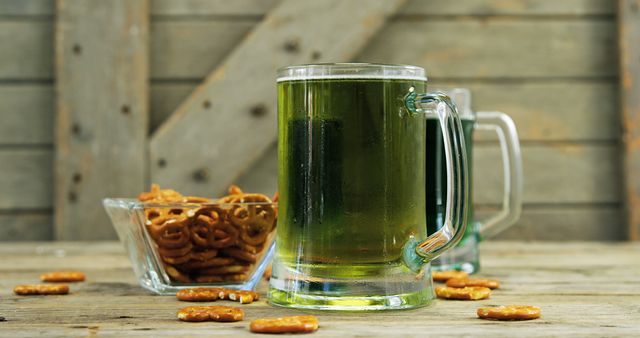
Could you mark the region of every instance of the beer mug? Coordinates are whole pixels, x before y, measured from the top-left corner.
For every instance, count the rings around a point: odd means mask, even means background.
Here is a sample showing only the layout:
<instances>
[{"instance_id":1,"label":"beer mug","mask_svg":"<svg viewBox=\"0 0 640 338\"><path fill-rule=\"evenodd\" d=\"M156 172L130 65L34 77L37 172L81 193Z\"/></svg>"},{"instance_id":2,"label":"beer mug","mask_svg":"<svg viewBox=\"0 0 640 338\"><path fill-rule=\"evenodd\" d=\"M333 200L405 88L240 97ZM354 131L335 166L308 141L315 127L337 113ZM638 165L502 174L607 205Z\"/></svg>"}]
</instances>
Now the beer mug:
<instances>
[{"instance_id":1,"label":"beer mug","mask_svg":"<svg viewBox=\"0 0 640 338\"><path fill-rule=\"evenodd\" d=\"M288 307L335 310L379 310L412 308L429 304L434 298L429 262L456 244L465 232L468 201L467 162L463 130L455 107L447 95L440 93L426 94L427 81L424 69L415 66L345 63L308 65L285 67L278 71L278 109L279 209L275 254L269 294L271 304ZM445 209L443 226L427 237L425 178L425 164L436 157L427 153L427 120L431 117L437 118L444 148L446 174Z\"/></svg>"},{"instance_id":2,"label":"beer mug","mask_svg":"<svg viewBox=\"0 0 640 338\"><path fill-rule=\"evenodd\" d=\"M523 178L521 154L516 127L512 119L507 115L501 112L474 112L471 108L471 95L468 89L462 88L442 90L449 95L458 108L465 139L469 170L469 177L470 187L473 187L473 160L473 131L478 130L492 130L496 132L500 141L504 178L502 208L498 213L483 221L474 220L472 196L470 193L468 221L465 233L460 242L452 249L437 258L432 264L433 268L437 270L461 270L471 273L478 272L480 265L479 260L478 245L480 241L495 235L512 225L518 220L521 211ZM446 190L446 170L444 148L439 136L440 131L438 126L439 122L437 118L427 117L427 157L426 167L427 219L428 233L435 233L443 226L444 221Z\"/></svg>"}]
</instances>

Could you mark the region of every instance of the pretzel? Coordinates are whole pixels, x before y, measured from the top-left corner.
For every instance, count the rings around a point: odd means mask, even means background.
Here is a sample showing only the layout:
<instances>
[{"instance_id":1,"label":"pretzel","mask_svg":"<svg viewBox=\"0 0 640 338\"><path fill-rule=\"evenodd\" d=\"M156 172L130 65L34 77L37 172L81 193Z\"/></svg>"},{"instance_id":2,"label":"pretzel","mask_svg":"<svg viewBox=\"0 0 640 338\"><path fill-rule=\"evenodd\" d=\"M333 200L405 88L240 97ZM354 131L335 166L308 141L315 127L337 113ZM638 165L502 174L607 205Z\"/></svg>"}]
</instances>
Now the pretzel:
<instances>
[{"instance_id":1,"label":"pretzel","mask_svg":"<svg viewBox=\"0 0 640 338\"><path fill-rule=\"evenodd\" d=\"M263 274L263 279L266 279L264 280L269 281L272 275L272 264L268 265Z\"/></svg>"},{"instance_id":2,"label":"pretzel","mask_svg":"<svg viewBox=\"0 0 640 338\"><path fill-rule=\"evenodd\" d=\"M232 264L235 262L234 259L226 257L215 257L202 261L197 261L191 260L186 263L181 265L180 267L187 270L193 270L213 267L224 266Z\"/></svg>"},{"instance_id":3,"label":"pretzel","mask_svg":"<svg viewBox=\"0 0 640 338\"><path fill-rule=\"evenodd\" d=\"M316 331L319 325L316 316L306 315L308 316L296 316L277 318L270 318L253 320L250 324L250 331L256 333L307 333Z\"/></svg>"},{"instance_id":4,"label":"pretzel","mask_svg":"<svg viewBox=\"0 0 640 338\"><path fill-rule=\"evenodd\" d=\"M452 278L446 281L446 285L449 287L459 288L463 288L468 286L477 287L484 287L492 289L497 289L500 285L499 281L495 280L475 278L467 278L463 279L459 278Z\"/></svg>"},{"instance_id":5,"label":"pretzel","mask_svg":"<svg viewBox=\"0 0 640 338\"><path fill-rule=\"evenodd\" d=\"M228 194L231 195L236 195L243 194L243 191L236 185L232 184L228 189Z\"/></svg>"},{"instance_id":6,"label":"pretzel","mask_svg":"<svg viewBox=\"0 0 640 338\"><path fill-rule=\"evenodd\" d=\"M246 281L260 254L266 249L265 242L275 227L277 211L272 205L263 205L272 201L265 195L244 193L238 186L233 185L228 188L229 195L214 201L225 205L211 205L208 198L193 196L185 196L174 190L160 188L157 184L153 184L149 192L142 193L138 196L140 201L151 203L180 203L207 204L194 207L177 205L173 208L153 207L144 207L145 225L149 235L157 245L157 253L164 265L166 273L172 281L187 283L193 282L212 283Z\"/></svg>"},{"instance_id":7,"label":"pretzel","mask_svg":"<svg viewBox=\"0 0 640 338\"><path fill-rule=\"evenodd\" d=\"M244 273L241 273L237 274L233 274L223 275L222 277L225 282L242 282L248 280L249 277L245 274Z\"/></svg>"},{"instance_id":8,"label":"pretzel","mask_svg":"<svg viewBox=\"0 0 640 338\"><path fill-rule=\"evenodd\" d=\"M243 273L249 271L249 266L245 265L228 265L226 266L210 268L199 271L200 274L205 275L221 275L232 274Z\"/></svg>"},{"instance_id":9,"label":"pretzel","mask_svg":"<svg viewBox=\"0 0 640 338\"><path fill-rule=\"evenodd\" d=\"M237 247L242 250L252 254L256 254L262 251L263 247L262 245L255 246L253 245L248 244L242 241L238 241L236 244Z\"/></svg>"},{"instance_id":10,"label":"pretzel","mask_svg":"<svg viewBox=\"0 0 640 338\"><path fill-rule=\"evenodd\" d=\"M438 298L446 299L465 300L480 300L489 298L491 294L491 290L489 288L481 287L466 287L462 288L442 287L436 287L435 292Z\"/></svg>"},{"instance_id":11,"label":"pretzel","mask_svg":"<svg viewBox=\"0 0 640 338\"><path fill-rule=\"evenodd\" d=\"M191 243L187 242L187 244L183 247L175 249L171 249L160 247L158 247L158 251L161 256L164 257L176 257L189 256L190 259L192 256L191 252L193 248L193 246ZM175 263L178 264L180 263Z\"/></svg>"},{"instance_id":12,"label":"pretzel","mask_svg":"<svg viewBox=\"0 0 640 338\"><path fill-rule=\"evenodd\" d=\"M506 305L508 306L490 307L479 308L477 311L477 316L482 319L511 320L530 320L539 318L541 314L541 311L539 307L526 305Z\"/></svg>"},{"instance_id":13,"label":"pretzel","mask_svg":"<svg viewBox=\"0 0 640 338\"><path fill-rule=\"evenodd\" d=\"M214 231L214 221L210 218L204 215L197 215L197 216L190 226L191 236L192 241L197 245L203 247L207 247L212 239L213 241Z\"/></svg>"},{"instance_id":14,"label":"pretzel","mask_svg":"<svg viewBox=\"0 0 640 338\"><path fill-rule=\"evenodd\" d=\"M265 242L268 235L275 226L276 214L274 209L271 205L253 204L241 205L243 204L234 204L229 212L229 218L232 223L243 229L239 237L246 243L252 245L259 245ZM230 200L231 203L273 203L268 197L260 194L244 194Z\"/></svg>"},{"instance_id":15,"label":"pretzel","mask_svg":"<svg viewBox=\"0 0 640 338\"><path fill-rule=\"evenodd\" d=\"M188 283L192 282L191 278L177 269L173 266L169 265L165 265L165 271L170 278L175 281L184 283Z\"/></svg>"},{"instance_id":16,"label":"pretzel","mask_svg":"<svg viewBox=\"0 0 640 338\"><path fill-rule=\"evenodd\" d=\"M191 259L191 255L192 254L188 253L186 255L178 257L169 257L161 256L162 259L165 263L173 265L177 265L182 264L187 262Z\"/></svg>"},{"instance_id":17,"label":"pretzel","mask_svg":"<svg viewBox=\"0 0 640 338\"><path fill-rule=\"evenodd\" d=\"M216 225L213 233L213 237L209 241L209 245L214 248L224 248L232 245L236 243L239 232L237 228L227 222L223 222L223 223Z\"/></svg>"},{"instance_id":18,"label":"pretzel","mask_svg":"<svg viewBox=\"0 0 640 338\"><path fill-rule=\"evenodd\" d=\"M211 201L209 198L193 196L187 196L184 198L184 202L187 203L210 203Z\"/></svg>"},{"instance_id":19,"label":"pretzel","mask_svg":"<svg viewBox=\"0 0 640 338\"><path fill-rule=\"evenodd\" d=\"M191 259L197 261L203 262L213 258L217 256L218 252L218 250L214 249L205 249L207 250L199 251L192 251L191 254Z\"/></svg>"},{"instance_id":20,"label":"pretzel","mask_svg":"<svg viewBox=\"0 0 640 338\"><path fill-rule=\"evenodd\" d=\"M450 279L453 278L468 278L469 274L463 271L432 271L432 275L433 281L438 282L445 282Z\"/></svg>"},{"instance_id":21,"label":"pretzel","mask_svg":"<svg viewBox=\"0 0 640 338\"><path fill-rule=\"evenodd\" d=\"M197 277L196 276L196 281L200 283L219 283L224 281L224 279L220 276L215 275L211 276L207 275L201 275Z\"/></svg>"},{"instance_id":22,"label":"pretzel","mask_svg":"<svg viewBox=\"0 0 640 338\"><path fill-rule=\"evenodd\" d=\"M235 290L223 288L218 291L218 295L219 299L224 299L238 301L243 304L252 302L255 300L259 300L259 294L253 291L249 290Z\"/></svg>"},{"instance_id":23,"label":"pretzel","mask_svg":"<svg viewBox=\"0 0 640 338\"><path fill-rule=\"evenodd\" d=\"M260 299L259 298L258 294L252 291L236 290L228 293L228 299L233 301L237 301L241 304L249 304L256 300Z\"/></svg>"},{"instance_id":24,"label":"pretzel","mask_svg":"<svg viewBox=\"0 0 640 338\"><path fill-rule=\"evenodd\" d=\"M155 240L159 247L162 247L174 249L181 248L189 242L190 238L190 232L188 228L188 223L189 219L183 216L167 217L162 216L151 220L151 223L147 227L152 238Z\"/></svg>"},{"instance_id":25,"label":"pretzel","mask_svg":"<svg viewBox=\"0 0 640 338\"><path fill-rule=\"evenodd\" d=\"M144 211L146 220L151 221L161 216L164 216L165 213L163 212L161 208L145 208Z\"/></svg>"},{"instance_id":26,"label":"pretzel","mask_svg":"<svg viewBox=\"0 0 640 338\"><path fill-rule=\"evenodd\" d=\"M177 299L181 301L199 302L206 301L215 301L219 298L218 296L220 289L218 288L191 288L187 289L183 289L176 293Z\"/></svg>"},{"instance_id":27,"label":"pretzel","mask_svg":"<svg viewBox=\"0 0 640 338\"><path fill-rule=\"evenodd\" d=\"M240 308L225 306L191 306L179 310L177 314L178 319L183 321L194 322L210 321L225 322L230 322L241 321L244 317L244 313Z\"/></svg>"},{"instance_id":28,"label":"pretzel","mask_svg":"<svg viewBox=\"0 0 640 338\"><path fill-rule=\"evenodd\" d=\"M64 295L69 293L69 287L63 284L57 285L36 284L34 285L19 285L15 287L13 291L17 295Z\"/></svg>"},{"instance_id":29,"label":"pretzel","mask_svg":"<svg viewBox=\"0 0 640 338\"><path fill-rule=\"evenodd\" d=\"M221 249L222 252L229 256L237 259L240 260L251 263L255 263L257 262L257 258L255 254L250 253L237 248L224 248L226 249Z\"/></svg>"},{"instance_id":30,"label":"pretzel","mask_svg":"<svg viewBox=\"0 0 640 338\"><path fill-rule=\"evenodd\" d=\"M60 271L56 272L52 272L41 274L40 279L44 282L80 282L85 280L85 274L81 272L75 271Z\"/></svg>"},{"instance_id":31,"label":"pretzel","mask_svg":"<svg viewBox=\"0 0 640 338\"><path fill-rule=\"evenodd\" d=\"M143 202L183 202L184 198L181 194L174 190L170 189L160 189L160 186L157 184L151 184L151 192L144 192L139 194L138 199Z\"/></svg>"}]
</instances>

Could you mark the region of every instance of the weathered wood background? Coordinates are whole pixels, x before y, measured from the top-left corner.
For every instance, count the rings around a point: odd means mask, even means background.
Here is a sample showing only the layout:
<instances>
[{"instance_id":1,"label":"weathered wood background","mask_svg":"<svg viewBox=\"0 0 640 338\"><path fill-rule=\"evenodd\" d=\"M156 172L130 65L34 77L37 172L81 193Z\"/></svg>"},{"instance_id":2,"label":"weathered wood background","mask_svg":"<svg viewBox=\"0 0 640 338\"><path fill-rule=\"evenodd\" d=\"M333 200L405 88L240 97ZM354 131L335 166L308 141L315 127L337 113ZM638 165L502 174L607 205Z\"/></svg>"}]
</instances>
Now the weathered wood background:
<instances>
[{"instance_id":1,"label":"weathered wood background","mask_svg":"<svg viewBox=\"0 0 640 338\"><path fill-rule=\"evenodd\" d=\"M525 188L523 214L518 224L502 234L500 238L567 240L621 240L627 238L623 208L624 191L622 179L621 122L618 104L618 50L616 2L608 0L516 0L507 2L493 0L411 0L401 7L351 60L358 61L414 64L427 68L431 85L463 86L472 89L475 110L499 110L511 115L518 126L524 160ZM56 105L55 78L54 50L55 2L51 0L0 0L0 148L0 240L95 239L114 238L111 229L90 231L91 227L105 227L106 217L99 204L83 204L86 232L70 234L64 223L54 226L54 176L54 145ZM154 140L156 131L209 74L216 69L279 1L273 0L149 0L149 88L148 139ZM154 178L191 194L217 195L227 182L218 181L195 161L192 168L176 170L169 180L161 172L173 170L174 162L152 155L150 162L142 155L134 168L148 167L143 179L147 185ZM500 201L501 182L496 165L500 158L499 149L491 134L478 134L474 170L476 207L480 214L494 209ZM271 193L276 188L277 168L273 143L249 168L229 176L246 189ZM109 186L113 178L105 174L92 182L90 187ZM214 135L211 139L237 137L243 130L228 129L226 135ZM76 33L78 39L89 38L93 31ZM275 112L275 99L265 107L267 112ZM319 54L318 61L346 61L336 58L326 59ZM69 192L62 196L59 188L56 197L69 199ZM68 171L66 180L77 179ZM101 192L87 192L96 198ZM84 198L79 187L77 199ZM134 105L130 114L138 114ZM128 114L119 110L112 114Z\"/></svg>"}]
</instances>

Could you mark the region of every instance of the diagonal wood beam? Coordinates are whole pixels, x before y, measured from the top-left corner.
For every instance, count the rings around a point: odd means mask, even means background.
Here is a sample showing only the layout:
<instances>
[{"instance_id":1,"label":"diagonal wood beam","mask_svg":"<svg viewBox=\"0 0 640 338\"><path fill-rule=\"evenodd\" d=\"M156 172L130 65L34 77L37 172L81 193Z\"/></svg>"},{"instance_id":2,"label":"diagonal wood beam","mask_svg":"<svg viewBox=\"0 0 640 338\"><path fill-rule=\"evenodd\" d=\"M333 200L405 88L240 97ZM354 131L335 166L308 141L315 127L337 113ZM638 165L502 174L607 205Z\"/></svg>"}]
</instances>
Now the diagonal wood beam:
<instances>
[{"instance_id":1,"label":"diagonal wood beam","mask_svg":"<svg viewBox=\"0 0 640 338\"><path fill-rule=\"evenodd\" d=\"M57 0L56 5L56 36L55 40L57 109L55 147L56 151L55 168L55 228L56 240L82 240L115 239L115 232L101 206L102 197L134 197L145 185L146 144L148 129L148 0Z\"/></svg>"},{"instance_id":2,"label":"diagonal wood beam","mask_svg":"<svg viewBox=\"0 0 640 338\"><path fill-rule=\"evenodd\" d=\"M619 0L618 16L620 65L620 99L623 129L625 192L627 222L629 239L636 241L640 240L640 0Z\"/></svg>"},{"instance_id":3,"label":"diagonal wood beam","mask_svg":"<svg viewBox=\"0 0 640 338\"><path fill-rule=\"evenodd\" d=\"M285 65L324 61L338 62L347 61L356 55L369 40L383 25L386 19L400 8L404 0L285 0L272 10L267 16L236 48L230 55L177 109L152 137L150 144L150 172L152 181L190 194L217 195L247 169L276 139L276 98L275 69Z\"/></svg>"}]
</instances>

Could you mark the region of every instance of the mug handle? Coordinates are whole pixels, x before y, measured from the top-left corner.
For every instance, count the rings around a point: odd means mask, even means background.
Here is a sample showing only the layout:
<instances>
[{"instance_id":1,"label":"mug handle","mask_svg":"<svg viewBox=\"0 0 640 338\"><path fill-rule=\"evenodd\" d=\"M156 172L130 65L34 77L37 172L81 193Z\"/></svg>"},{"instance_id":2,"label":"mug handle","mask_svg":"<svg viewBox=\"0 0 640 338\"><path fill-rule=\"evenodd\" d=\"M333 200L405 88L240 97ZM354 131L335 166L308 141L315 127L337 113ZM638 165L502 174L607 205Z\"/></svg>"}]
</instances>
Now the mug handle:
<instances>
[{"instance_id":1,"label":"mug handle","mask_svg":"<svg viewBox=\"0 0 640 338\"><path fill-rule=\"evenodd\" d=\"M492 130L496 132L499 138L502 156L503 174L504 176L502 210L488 219L481 223L479 231L481 240L491 237L503 231L513 224L519 219L521 211L523 183L522 162L519 141L515 124L509 116L501 112L476 112L476 119L475 128L481 130Z\"/></svg>"},{"instance_id":2,"label":"mug handle","mask_svg":"<svg viewBox=\"0 0 640 338\"><path fill-rule=\"evenodd\" d=\"M446 193L445 216L443 227L420 243L416 243L415 252L423 262L428 262L434 259L459 242L466 230L469 196L467 155L465 147L464 135L460 119L456 107L448 96L442 92L438 92L423 94L416 94L413 87L404 99L405 107L412 113L434 114L438 117L442 133L447 174L446 185Z\"/></svg>"}]
</instances>

